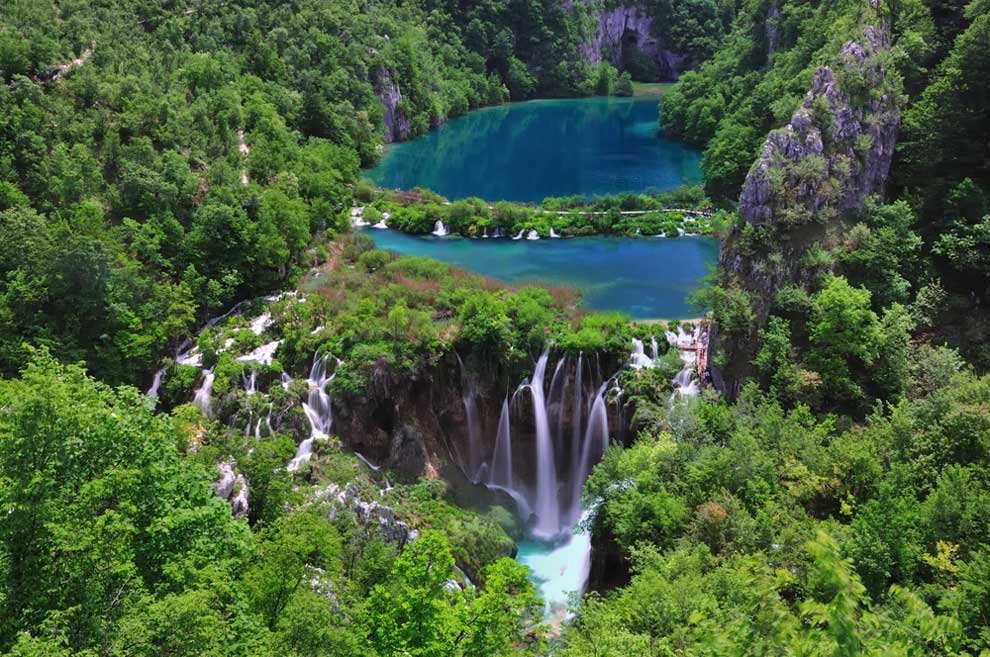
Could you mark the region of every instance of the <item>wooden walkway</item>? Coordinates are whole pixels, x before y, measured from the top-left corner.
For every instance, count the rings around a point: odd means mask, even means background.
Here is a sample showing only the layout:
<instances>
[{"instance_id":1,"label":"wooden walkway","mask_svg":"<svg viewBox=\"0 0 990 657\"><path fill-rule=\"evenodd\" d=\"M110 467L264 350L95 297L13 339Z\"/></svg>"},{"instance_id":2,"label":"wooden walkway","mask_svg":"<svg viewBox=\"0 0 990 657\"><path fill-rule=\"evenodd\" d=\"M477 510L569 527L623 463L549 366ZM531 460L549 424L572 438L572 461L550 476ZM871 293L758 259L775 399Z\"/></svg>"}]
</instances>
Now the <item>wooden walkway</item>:
<instances>
[{"instance_id":1,"label":"wooden walkway","mask_svg":"<svg viewBox=\"0 0 990 657\"><path fill-rule=\"evenodd\" d=\"M708 368L709 345L708 342L710 327L710 322L707 320L701 320L696 326L693 334L696 336L692 342L685 344L678 344L677 349L685 351L694 351L696 355L696 369L699 380L704 381L705 374Z\"/></svg>"}]
</instances>

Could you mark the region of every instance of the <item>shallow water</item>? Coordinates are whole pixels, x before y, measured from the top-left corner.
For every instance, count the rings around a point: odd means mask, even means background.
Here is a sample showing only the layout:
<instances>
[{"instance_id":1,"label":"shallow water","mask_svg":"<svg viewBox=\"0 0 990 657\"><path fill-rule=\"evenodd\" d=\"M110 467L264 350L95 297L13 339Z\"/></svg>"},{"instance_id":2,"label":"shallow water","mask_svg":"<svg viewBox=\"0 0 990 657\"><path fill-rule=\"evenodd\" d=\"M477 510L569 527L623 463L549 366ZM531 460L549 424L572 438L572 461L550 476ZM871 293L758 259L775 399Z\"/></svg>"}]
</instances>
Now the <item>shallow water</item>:
<instances>
[{"instance_id":1,"label":"shallow water","mask_svg":"<svg viewBox=\"0 0 990 657\"><path fill-rule=\"evenodd\" d=\"M548 615L561 617L566 611L566 607L570 593L581 593L588 576L590 565L590 536L585 533L575 533L562 543L553 544L532 540L527 540L519 543L516 561L530 568L531 578L537 587L539 596L544 600Z\"/></svg>"},{"instance_id":2,"label":"shallow water","mask_svg":"<svg viewBox=\"0 0 990 657\"><path fill-rule=\"evenodd\" d=\"M701 181L700 151L658 135L657 98L600 98L540 100L482 109L458 118L417 139L388 147L381 163L365 174L380 187L409 189L417 186L429 188L452 200L476 196L487 200L540 201L549 196L584 195L588 197L623 192L643 192L650 188L661 191Z\"/></svg>"},{"instance_id":3,"label":"shallow water","mask_svg":"<svg viewBox=\"0 0 990 657\"><path fill-rule=\"evenodd\" d=\"M365 229L378 247L399 253L430 257L512 284L538 284L573 287L583 292L583 306L592 310L624 312L634 319L683 318L694 314L685 297L700 286L703 277L717 259L717 240L704 237L659 238L655 237L586 237L570 239L517 240L469 239L453 237L414 236L391 230Z\"/></svg>"}]
</instances>

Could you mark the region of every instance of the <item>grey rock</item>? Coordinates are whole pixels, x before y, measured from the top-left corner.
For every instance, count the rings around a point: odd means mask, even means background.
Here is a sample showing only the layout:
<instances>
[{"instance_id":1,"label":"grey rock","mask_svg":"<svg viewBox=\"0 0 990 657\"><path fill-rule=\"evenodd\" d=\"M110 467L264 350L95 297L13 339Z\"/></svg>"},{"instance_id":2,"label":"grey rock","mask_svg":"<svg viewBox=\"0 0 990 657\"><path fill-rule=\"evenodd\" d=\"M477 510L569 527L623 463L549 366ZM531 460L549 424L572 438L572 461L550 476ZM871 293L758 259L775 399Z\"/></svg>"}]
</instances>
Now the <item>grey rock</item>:
<instances>
[{"instance_id":1,"label":"grey rock","mask_svg":"<svg viewBox=\"0 0 990 657\"><path fill-rule=\"evenodd\" d=\"M778 50L780 41L780 28L779 23L781 18L781 14L779 8L772 4L768 9L764 28L764 32L767 44L767 56L772 55Z\"/></svg>"},{"instance_id":2,"label":"grey rock","mask_svg":"<svg viewBox=\"0 0 990 657\"><path fill-rule=\"evenodd\" d=\"M220 479L214 483L214 490L218 496L231 504L233 517L238 518L246 516L249 512L249 488L247 479L242 475L236 473L236 462L222 462L217 465L220 475Z\"/></svg>"},{"instance_id":3,"label":"grey rock","mask_svg":"<svg viewBox=\"0 0 990 657\"><path fill-rule=\"evenodd\" d=\"M624 49L632 46L638 49L656 63L662 79L677 79L687 58L671 51L655 33L653 19L637 6L621 6L599 12L595 31L588 40L581 45L581 51L588 65L598 65L607 56L610 63L621 70L624 59Z\"/></svg>"},{"instance_id":4,"label":"grey rock","mask_svg":"<svg viewBox=\"0 0 990 657\"><path fill-rule=\"evenodd\" d=\"M398 84L394 82L390 73L386 68L382 67L378 72L378 81L376 85L376 93L384 109L385 143L392 143L408 139L411 133L411 123L399 106L403 98Z\"/></svg>"},{"instance_id":5,"label":"grey rock","mask_svg":"<svg viewBox=\"0 0 990 657\"><path fill-rule=\"evenodd\" d=\"M361 499L358 487L352 483L341 489L337 484L331 484L315 494L314 501L328 504L327 518L331 520L336 519L341 512L350 514L357 524L367 532L376 532L389 542L401 547L418 537L418 533L403 522L397 519L393 509L374 502L367 502Z\"/></svg>"}]
</instances>

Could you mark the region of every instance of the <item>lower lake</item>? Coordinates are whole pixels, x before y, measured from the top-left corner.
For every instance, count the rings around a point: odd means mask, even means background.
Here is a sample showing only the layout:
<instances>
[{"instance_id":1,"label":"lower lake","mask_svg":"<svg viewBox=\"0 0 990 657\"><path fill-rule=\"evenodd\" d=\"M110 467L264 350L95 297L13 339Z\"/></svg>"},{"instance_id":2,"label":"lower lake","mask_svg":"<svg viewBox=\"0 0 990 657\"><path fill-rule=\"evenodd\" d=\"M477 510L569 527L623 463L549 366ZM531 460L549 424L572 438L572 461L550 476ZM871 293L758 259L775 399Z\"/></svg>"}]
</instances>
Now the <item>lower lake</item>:
<instances>
[{"instance_id":1,"label":"lower lake","mask_svg":"<svg viewBox=\"0 0 990 657\"><path fill-rule=\"evenodd\" d=\"M699 151L658 134L658 101L656 97L610 98L597 97L581 99L539 100L480 109L446 123L438 129L412 141L388 146L380 164L364 174L380 187L407 189L424 186L452 200L478 196L488 201L502 200L536 202L552 196L584 195L589 197L624 192L662 191L702 181Z\"/></svg>"},{"instance_id":2,"label":"lower lake","mask_svg":"<svg viewBox=\"0 0 990 657\"><path fill-rule=\"evenodd\" d=\"M394 230L364 229L380 248L398 253L434 258L513 285L532 284L572 287L583 293L583 307L593 310L624 312L634 319L685 318L698 314L686 301L687 295L697 289L717 258L718 247L716 239L704 237L663 238L659 237L585 237L569 239L518 240L504 239L468 239L455 237L413 236Z\"/></svg>"}]
</instances>

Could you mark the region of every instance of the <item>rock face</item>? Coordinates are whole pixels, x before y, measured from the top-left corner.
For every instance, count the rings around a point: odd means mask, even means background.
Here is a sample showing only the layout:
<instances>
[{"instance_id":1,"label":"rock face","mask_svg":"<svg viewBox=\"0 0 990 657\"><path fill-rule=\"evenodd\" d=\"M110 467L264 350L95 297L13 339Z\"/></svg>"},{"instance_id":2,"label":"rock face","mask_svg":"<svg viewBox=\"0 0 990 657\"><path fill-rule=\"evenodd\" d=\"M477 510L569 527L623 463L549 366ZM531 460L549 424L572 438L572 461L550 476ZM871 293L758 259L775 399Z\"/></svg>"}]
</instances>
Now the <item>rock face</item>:
<instances>
[{"instance_id":1,"label":"rock face","mask_svg":"<svg viewBox=\"0 0 990 657\"><path fill-rule=\"evenodd\" d=\"M787 126L770 134L757 161L747 176L740 198L739 209L746 222L756 225L771 223L793 224L831 218L848 210L861 207L866 197L882 190L891 165L899 122L899 115L895 100L888 92L863 104L856 103L840 85L831 67L823 66L815 71L811 89ZM876 30L867 28L867 47L851 40L843 47L840 55L846 72L863 73L868 85L882 85L884 73L875 57L885 46Z\"/></svg>"},{"instance_id":2,"label":"rock face","mask_svg":"<svg viewBox=\"0 0 990 657\"><path fill-rule=\"evenodd\" d=\"M780 43L780 27L781 13L778 7L771 5L768 9L764 30L767 46L767 56L771 55L777 51Z\"/></svg>"},{"instance_id":3,"label":"rock face","mask_svg":"<svg viewBox=\"0 0 990 657\"><path fill-rule=\"evenodd\" d=\"M236 462L223 462L216 465L220 473L220 478L214 485L214 490L217 495L231 504L232 513L235 518L245 517L249 511L249 487L246 478L242 475L236 473Z\"/></svg>"},{"instance_id":4,"label":"rock face","mask_svg":"<svg viewBox=\"0 0 990 657\"><path fill-rule=\"evenodd\" d=\"M356 485L350 483L342 489L337 484L331 484L315 495L314 501L328 504L327 518L332 521L342 512L350 514L358 525L368 533L377 532L388 542L396 545L401 548L418 537L418 533L403 522L398 520L393 509L376 503L363 501Z\"/></svg>"},{"instance_id":5,"label":"rock face","mask_svg":"<svg viewBox=\"0 0 990 657\"><path fill-rule=\"evenodd\" d=\"M787 125L769 134L743 185L738 210L748 226L747 231L737 230L723 242L719 258L720 285L745 292L756 318L748 332L731 333L716 321L711 336L712 353L720 352L721 367L712 367L716 385L730 395L736 393L739 383L750 374L760 332L771 314L777 292L789 285L811 291L829 264L811 265L806 257L811 249L827 250L837 245L844 235L843 217L850 211L861 208L869 195L882 193L892 160L899 122L898 89L885 72L879 55L890 47L887 30L867 26L861 39L844 44L833 66L822 66L814 72L811 88ZM755 245L752 235L761 236Z\"/></svg>"},{"instance_id":6,"label":"rock face","mask_svg":"<svg viewBox=\"0 0 990 657\"><path fill-rule=\"evenodd\" d=\"M407 140L411 132L411 124L400 106L403 97L398 84L394 82L389 71L382 67L378 72L378 78L375 87L377 95L384 109L385 143L391 143Z\"/></svg>"},{"instance_id":7,"label":"rock face","mask_svg":"<svg viewBox=\"0 0 990 657\"><path fill-rule=\"evenodd\" d=\"M667 49L659 37L655 35L654 20L642 9L635 6L620 6L615 8L602 11L597 17L597 26L589 41L581 45L581 49L586 61L593 66L605 60L622 70L624 66L625 57L630 49L636 48L656 63L660 80L675 80L679 76L686 58Z\"/></svg>"}]
</instances>

